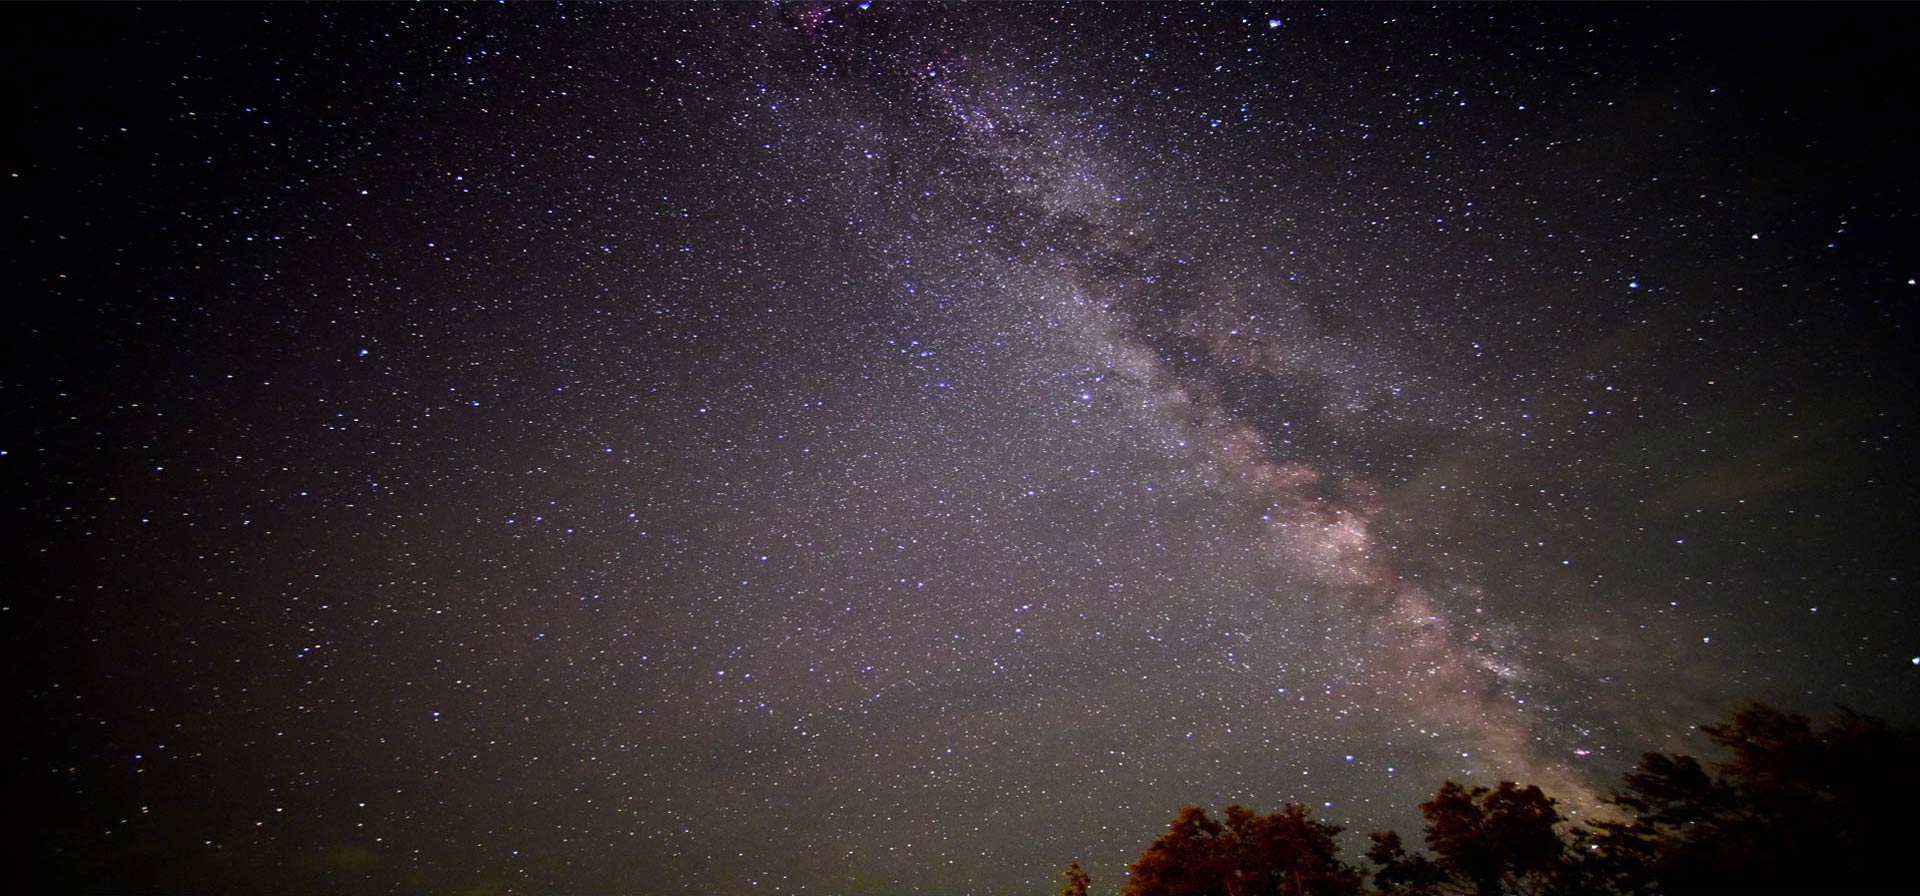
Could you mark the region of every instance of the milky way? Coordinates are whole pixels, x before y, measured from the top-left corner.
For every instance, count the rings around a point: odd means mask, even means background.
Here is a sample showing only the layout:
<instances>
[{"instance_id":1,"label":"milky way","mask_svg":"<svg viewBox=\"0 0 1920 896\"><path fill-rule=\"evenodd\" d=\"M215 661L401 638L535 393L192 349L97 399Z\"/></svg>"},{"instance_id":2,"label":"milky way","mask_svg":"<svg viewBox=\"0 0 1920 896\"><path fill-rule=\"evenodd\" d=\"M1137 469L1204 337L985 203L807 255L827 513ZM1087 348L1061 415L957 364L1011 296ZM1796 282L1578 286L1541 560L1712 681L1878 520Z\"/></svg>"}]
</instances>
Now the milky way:
<instances>
[{"instance_id":1,"label":"milky way","mask_svg":"<svg viewBox=\"0 0 1920 896\"><path fill-rule=\"evenodd\" d=\"M28 573L5 609L23 649L30 732L13 754L38 820L32 875L56 891L964 894L1043 893L1074 859L1108 892L1180 805L1303 803L1350 830L1418 829L1417 804L1445 780L1538 783L1582 818L1643 749L1702 750L1693 726L1750 697L1817 714L1838 703L1908 722L1918 717L1910 423L1916 262L1910 11L1784 12L1567 7L793 5L10 10L12 279L24 300L4 387L16 421L2 446Z\"/></svg>"}]
</instances>

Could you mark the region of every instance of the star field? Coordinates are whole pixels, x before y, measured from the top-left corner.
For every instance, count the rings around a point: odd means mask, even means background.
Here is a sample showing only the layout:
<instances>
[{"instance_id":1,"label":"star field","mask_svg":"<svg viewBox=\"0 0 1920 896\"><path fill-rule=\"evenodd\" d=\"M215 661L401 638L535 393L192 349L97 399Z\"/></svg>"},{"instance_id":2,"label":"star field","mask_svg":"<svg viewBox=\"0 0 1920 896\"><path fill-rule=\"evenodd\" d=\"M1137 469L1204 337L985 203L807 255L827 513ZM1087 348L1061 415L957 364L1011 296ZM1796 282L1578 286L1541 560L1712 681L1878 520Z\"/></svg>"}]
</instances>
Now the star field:
<instances>
[{"instance_id":1,"label":"star field","mask_svg":"<svg viewBox=\"0 0 1920 896\"><path fill-rule=\"evenodd\" d=\"M1581 815L1644 750L1703 750L1694 726L1747 697L1817 714L1838 703L1909 724L1920 718L1911 476L1916 214L1911 10L1532 6L854 5L12 7L5 204L15 221L4 468L21 582L5 604L27 711L10 763L28 799L30 877L49 892L1046 893L1071 858L1107 893L1179 805L1303 803L1350 830L1417 829L1417 807L1443 780L1536 782Z\"/></svg>"}]
</instances>

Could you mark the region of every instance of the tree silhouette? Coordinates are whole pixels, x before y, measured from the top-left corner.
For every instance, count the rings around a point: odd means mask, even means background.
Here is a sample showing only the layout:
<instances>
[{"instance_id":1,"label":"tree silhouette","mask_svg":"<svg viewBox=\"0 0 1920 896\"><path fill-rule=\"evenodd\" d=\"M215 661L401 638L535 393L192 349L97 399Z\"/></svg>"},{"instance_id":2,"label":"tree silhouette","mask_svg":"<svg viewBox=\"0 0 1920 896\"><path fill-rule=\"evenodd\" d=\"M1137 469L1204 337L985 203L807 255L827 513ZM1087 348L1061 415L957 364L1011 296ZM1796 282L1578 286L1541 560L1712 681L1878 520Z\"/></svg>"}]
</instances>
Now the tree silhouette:
<instances>
[{"instance_id":1,"label":"tree silhouette","mask_svg":"<svg viewBox=\"0 0 1920 896\"><path fill-rule=\"evenodd\" d=\"M1071 861L1066 869L1061 875L1066 881L1060 892L1060 896L1088 896L1090 885L1090 877L1076 861Z\"/></svg>"},{"instance_id":2,"label":"tree silhouette","mask_svg":"<svg viewBox=\"0 0 1920 896\"><path fill-rule=\"evenodd\" d=\"M1376 885L1386 892L1412 894L1459 894L1463 896L1536 896L1568 888L1571 869L1567 847L1556 827L1560 820L1553 801L1535 786L1522 788L1512 782L1500 782L1496 788L1466 787L1447 780L1433 799L1420 806L1426 820L1425 841L1433 856L1406 853L1396 832L1375 833L1367 857L1383 867L1375 875Z\"/></svg>"},{"instance_id":3,"label":"tree silhouette","mask_svg":"<svg viewBox=\"0 0 1920 896\"><path fill-rule=\"evenodd\" d=\"M1920 800L1920 734L1845 710L1839 720L1818 730L1804 717L1761 705L1748 705L1720 723L1700 727L1725 756L1707 762L1682 754L1648 753L1608 800L1623 816L1567 831L1553 801L1537 788L1503 781L1492 789L1447 782L1423 805L1425 852L1410 853L1394 831L1371 834L1375 886L1390 896L1569 896L1626 894L1689 896L1693 894L1877 892L1890 871L1902 870L1911 812ZM1132 864L1124 896L1355 896L1363 891L1360 872L1339 860L1338 826L1314 820L1303 806L1289 804L1270 816L1232 804L1218 821L1196 806L1182 807L1165 832ZM1062 896L1086 896L1086 874L1073 864Z\"/></svg>"},{"instance_id":4,"label":"tree silhouette","mask_svg":"<svg viewBox=\"0 0 1920 896\"><path fill-rule=\"evenodd\" d=\"M1242 805L1227 806L1224 823L1210 818L1203 809L1191 806L1181 808L1168 829L1132 864L1124 896L1347 896L1361 892L1361 873L1338 859L1337 826L1313 820L1305 807L1291 804L1265 817Z\"/></svg>"},{"instance_id":5,"label":"tree silhouette","mask_svg":"<svg viewBox=\"0 0 1920 896\"><path fill-rule=\"evenodd\" d=\"M1788 891L1818 892L1867 887L1900 852L1920 788L1914 764L1920 757L1920 738L1846 709L1834 724L1817 731L1806 718L1759 704L1737 709L1728 722L1700 728L1728 757L1707 766L1689 756L1648 753L1609 801L1629 814L1629 819L1594 824L1597 859L1615 889L1664 893Z\"/></svg>"},{"instance_id":6,"label":"tree silhouette","mask_svg":"<svg viewBox=\"0 0 1920 896\"><path fill-rule=\"evenodd\" d=\"M1168 830L1152 843L1130 867L1128 884L1123 892L1128 896L1212 896L1226 892L1222 880L1220 840L1224 830L1223 826L1207 816L1202 808L1184 805L1177 813Z\"/></svg>"}]
</instances>

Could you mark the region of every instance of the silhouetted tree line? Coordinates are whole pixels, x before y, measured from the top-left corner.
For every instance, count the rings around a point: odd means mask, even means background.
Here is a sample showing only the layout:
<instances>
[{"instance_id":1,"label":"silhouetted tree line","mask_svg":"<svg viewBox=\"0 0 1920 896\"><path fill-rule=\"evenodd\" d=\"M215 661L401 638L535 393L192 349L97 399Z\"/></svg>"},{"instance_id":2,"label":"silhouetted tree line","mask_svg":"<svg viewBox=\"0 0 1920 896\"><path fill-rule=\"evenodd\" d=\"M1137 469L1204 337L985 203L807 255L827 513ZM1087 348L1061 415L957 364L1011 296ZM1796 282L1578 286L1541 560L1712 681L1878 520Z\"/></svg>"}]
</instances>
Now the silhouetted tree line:
<instances>
[{"instance_id":1,"label":"silhouetted tree line","mask_svg":"<svg viewBox=\"0 0 1920 896\"><path fill-rule=\"evenodd\" d=\"M1915 887L1903 850L1914 841L1915 813L1920 811L1920 735L1846 710L1838 720L1817 730L1807 718L1757 704L1738 709L1726 722L1701 728L1726 755L1707 763L1687 755L1648 753L1606 800L1614 817L1571 825L1538 787L1502 782L1493 788L1446 783L1423 805L1425 851L1409 851L1397 832L1372 833L1364 867L1343 861L1336 836L1342 828L1312 818L1307 807L1290 804L1269 815L1231 804L1217 820L1198 807L1182 807L1168 828L1132 865L1123 896L1543 896L1889 892ZM1087 896L1090 879L1076 861L1066 870L1062 896Z\"/></svg>"}]
</instances>

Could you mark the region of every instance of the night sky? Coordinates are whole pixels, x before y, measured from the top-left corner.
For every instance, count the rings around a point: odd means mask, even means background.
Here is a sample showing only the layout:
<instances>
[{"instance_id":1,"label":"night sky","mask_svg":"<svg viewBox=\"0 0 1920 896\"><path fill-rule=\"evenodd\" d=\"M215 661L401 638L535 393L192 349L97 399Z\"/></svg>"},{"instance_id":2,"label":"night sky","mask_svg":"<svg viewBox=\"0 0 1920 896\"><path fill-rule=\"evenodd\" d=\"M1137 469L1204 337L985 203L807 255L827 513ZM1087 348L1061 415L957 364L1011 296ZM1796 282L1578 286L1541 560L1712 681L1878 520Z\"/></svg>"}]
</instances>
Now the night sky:
<instances>
[{"instance_id":1,"label":"night sky","mask_svg":"<svg viewBox=\"0 0 1920 896\"><path fill-rule=\"evenodd\" d=\"M1752 697L1820 717L1840 703L1908 725L1920 719L1913 352L1920 272L1915 7L875 5L6 7L8 311L1 460L14 547L4 608L21 711L6 742L28 878L50 892L1044 894L1075 858L1107 893L1180 805L1303 803L1350 830L1418 829L1417 804L1444 780L1536 782L1582 816L1644 749L1703 751L1695 726Z\"/></svg>"}]
</instances>

